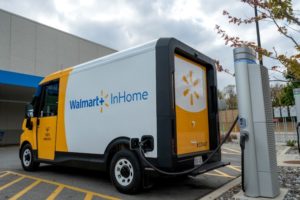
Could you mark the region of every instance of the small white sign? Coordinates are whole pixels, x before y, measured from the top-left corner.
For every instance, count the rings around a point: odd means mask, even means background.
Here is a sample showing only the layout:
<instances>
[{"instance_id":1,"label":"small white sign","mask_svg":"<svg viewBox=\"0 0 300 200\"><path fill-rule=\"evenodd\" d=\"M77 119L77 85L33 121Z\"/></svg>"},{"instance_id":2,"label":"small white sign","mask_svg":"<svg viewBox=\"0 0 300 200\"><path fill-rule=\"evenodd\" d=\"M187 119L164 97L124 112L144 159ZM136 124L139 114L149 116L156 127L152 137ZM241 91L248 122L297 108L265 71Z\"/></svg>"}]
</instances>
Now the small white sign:
<instances>
[{"instance_id":1,"label":"small white sign","mask_svg":"<svg viewBox=\"0 0 300 200\"><path fill-rule=\"evenodd\" d=\"M274 115L275 118L280 118L281 116L280 107L273 107Z\"/></svg>"},{"instance_id":2,"label":"small white sign","mask_svg":"<svg viewBox=\"0 0 300 200\"><path fill-rule=\"evenodd\" d=\"M288 113L288 107L287 106L283 106L282 105L281 110L282 117L288 117L289 116Z\"/></svg>"},{"instance_id":3,"label":"small white sign","mask_svg":"<svg viewBox=\"0 0 300 200\"><path fill-rule=\"evenodd\" d=\"M296 107L294 104L293 106L289 106L289 112L291 117L296 117L297 116L296 111Z\"/></svg>"},{"instance_id":4,"label":"small white sign","mask_svg":"<svg viewBox=\"0 0 300 200\"><path fill-rule=\"evenodd\" d=\"M203 162L202 156L196 156L198 157L194 157L194 166L198 166L202 164Z\"/></svg>"}]
</instances>

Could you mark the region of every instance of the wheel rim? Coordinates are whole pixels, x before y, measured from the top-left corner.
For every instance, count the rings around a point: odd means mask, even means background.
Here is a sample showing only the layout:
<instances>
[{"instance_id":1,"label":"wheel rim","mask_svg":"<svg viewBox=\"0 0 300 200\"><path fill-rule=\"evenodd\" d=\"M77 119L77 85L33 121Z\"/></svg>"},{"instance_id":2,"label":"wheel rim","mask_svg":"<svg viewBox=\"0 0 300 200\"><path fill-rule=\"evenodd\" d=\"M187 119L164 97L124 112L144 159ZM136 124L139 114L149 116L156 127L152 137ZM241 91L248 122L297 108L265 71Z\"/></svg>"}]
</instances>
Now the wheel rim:
<instances>
[{"instance_id":1,"label":"wheel rim","mask_svg":"<svg viewBox=\"0 0 300 200\"><path fill-rule=\"evenodd\" d=\"M31 163L32 158L31 151L29 149L25 149L24 153L23 154L23 162L24 166L28 167Z\"/></svg>"},{"instance_id":2,"label":"wheel rim","mask_svg":"<svg viewBox=\"0 0 300 200\"><path fill-rule=\"evenodd\" d=\"M118 183L123 186L128 186L132 181L134 176L134 172L133 167L131 163L128 159L123 158L119 160L118 160L116 164L114 169L115 173L115 177Z\"/></svg>"}]
</instances>

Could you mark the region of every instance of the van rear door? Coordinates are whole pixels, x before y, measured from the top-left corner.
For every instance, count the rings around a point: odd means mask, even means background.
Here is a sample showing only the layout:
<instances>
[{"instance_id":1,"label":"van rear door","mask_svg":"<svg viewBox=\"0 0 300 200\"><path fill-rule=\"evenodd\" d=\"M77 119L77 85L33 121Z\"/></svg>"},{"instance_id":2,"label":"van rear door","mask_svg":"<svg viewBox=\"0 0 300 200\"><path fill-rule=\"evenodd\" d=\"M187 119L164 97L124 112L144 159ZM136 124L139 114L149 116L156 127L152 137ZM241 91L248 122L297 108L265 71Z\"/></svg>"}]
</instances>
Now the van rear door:
<instances>
[{"instance_id":1,"label":"van rear door","mask_svg":"<svg viewBox=\"0 0 300 200\"><path fill-rule=\"evenodd\" d=\"M176 133L177 155L189 154L209 150L209 129L208 114L207 99L206 68L203 66L187 58L177 54L175 54L175 78L174 76L175 86L176 122Z\"/></svg>"}]
</instances>

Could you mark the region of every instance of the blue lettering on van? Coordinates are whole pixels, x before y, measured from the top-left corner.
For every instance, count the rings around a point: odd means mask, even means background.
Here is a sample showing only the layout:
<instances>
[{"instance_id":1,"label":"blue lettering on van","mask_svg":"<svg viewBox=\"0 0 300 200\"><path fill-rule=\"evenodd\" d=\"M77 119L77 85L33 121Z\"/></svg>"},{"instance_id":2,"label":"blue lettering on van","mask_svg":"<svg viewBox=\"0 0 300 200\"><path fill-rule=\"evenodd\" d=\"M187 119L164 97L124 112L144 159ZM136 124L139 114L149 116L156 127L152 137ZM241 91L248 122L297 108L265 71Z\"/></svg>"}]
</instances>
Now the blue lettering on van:
<instances>
[{"instance_id":1,"label":"blue lettering on van","mask_svg":"<svg viewBox=\"0 0 300 200\"><path fill-rule=\"evenodd\" d=\"M111 99L110 97L111 103L112 104L127 103L135 101L143 101L148 99L148 95L149 95L147 91L139 92L130 93L126 93L125 91L121 92L117 92L119 93L117 95L111 94Z\"/></svg>"},{"instance_id":2,"label":"blue lettering on van","mask_svg":"<svg viewBox=\"0 0 300 200\"><path fill-rule=\"evenodd\" d=\"M95 98L91 99L84 99L74 100L70 100L70 108L73 109L78 109L88 107L92 107L99 106L99 103L100 105L103 100L102 97L101 99L97 96ZM102 101L100 100L102 99Z\"/></svg>"},{"instance_id":3,"label":"blue lettering on van","mask_svg":"<svg viewBox=\"0 0 300 200\"><path fill-rule=\"evenodd\" d=\"M148 91L136 92L128 93L130 92L123 91L122 92L118 92L114 94L112 92L110 95L110 99L106 97L108 97L108 95L104 98L101 96L95 96L94 98L90 98L84 99L83 98L79 99L74 99L69 101L70 108L71 110L78 109L93 107L101 107L105 105L107 108L109 104L111 105L115 104L130 103L148 100L149 96L149 95Z\"/></svg>"}]
</instances>

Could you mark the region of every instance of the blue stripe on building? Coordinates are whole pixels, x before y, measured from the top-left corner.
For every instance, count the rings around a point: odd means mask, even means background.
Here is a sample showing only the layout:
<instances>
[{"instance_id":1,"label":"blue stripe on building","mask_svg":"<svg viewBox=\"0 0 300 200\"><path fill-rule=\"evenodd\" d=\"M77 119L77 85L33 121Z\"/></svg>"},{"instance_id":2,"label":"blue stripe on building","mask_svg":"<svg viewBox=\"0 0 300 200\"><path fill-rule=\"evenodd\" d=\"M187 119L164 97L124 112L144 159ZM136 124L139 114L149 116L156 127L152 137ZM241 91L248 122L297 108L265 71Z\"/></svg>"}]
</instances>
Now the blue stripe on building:
<instances>
[{"instance_id":1,"label":"blue stripe on building","mask_svg":"<svg viewBox=\"0 0 300 200\"><path fill-rule=\"evenodd\" d=\"M1 70L0 71L0 84L13 85L27 87L33 87L33 88L37 87L39 83L44 77L37 76L20 73Z\"/></svg>"}]
</instances>

